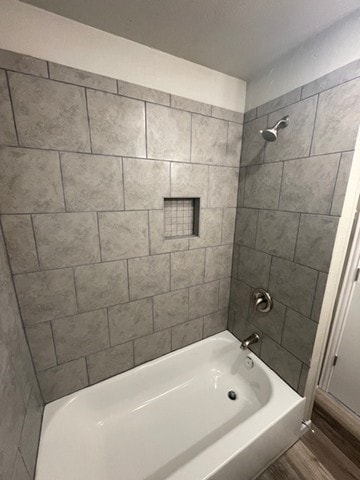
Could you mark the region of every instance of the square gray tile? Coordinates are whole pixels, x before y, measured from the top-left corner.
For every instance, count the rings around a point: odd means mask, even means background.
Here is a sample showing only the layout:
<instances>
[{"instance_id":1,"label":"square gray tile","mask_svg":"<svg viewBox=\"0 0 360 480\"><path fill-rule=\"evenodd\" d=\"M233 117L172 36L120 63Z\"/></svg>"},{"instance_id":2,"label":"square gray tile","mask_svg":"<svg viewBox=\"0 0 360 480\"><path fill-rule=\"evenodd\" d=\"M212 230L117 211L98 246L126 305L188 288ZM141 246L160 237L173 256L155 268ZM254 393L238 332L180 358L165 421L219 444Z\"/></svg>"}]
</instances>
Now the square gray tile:
<instances>
[{"instance_id":1,"label":"square gray tile","mask_svg":"<svg viewBox=\"0 0 360 480\"><path fill-rule=\"evenodd\" d=\"M147 109L146 113L147 121L147 146L148 150L147 154L149 158L164 160L190 162L191 113L168 108L153 104L147 104Z\"/></svg>"},{"instance_id":2,"label":"square gray tile","mask_svg":"<svg viewBox=\"0 0 360 480\"><path fill-rule=\"evenodd\" d=\"M332 201L331 212L332 215L341 215L347 186L351 167L354 154L353 152L346 152L342 153L338 172L333 199Z\"/></svg>"},{"instance_id":3,"label":"square gray tile","mask_svg":"<svg viewBox=\"0 0 360 480\"><path fill-rule=\"evenodd\" d=\"M340 155L334 154L332 155L313 157L285 162L279 208L283 210L294 211L308 213L329 213L335 184Z\"/></svg>"},{"instance_id":4,"label":"square gray tile","mask_svg":"<svg viewBox=\"0 0 360 480\"><path fill-rule=\"evenodd\" d=\"M335 70L309 83L302 87L302 98L304 98L321 92L329 89L353 79L360 76L360 59L359 59Z\"/></svg>"},{"instance_id":5,"label":"square gray tile","mask_svg":"<svg viewBox=\"0 0 360 480\"><path fill-rule=\"evenodd\" d=\"M306 316L310 316L317 280L317 271L273 256L271 268L269 286L269 293L276 299Z\"/></svg>"},{"instance_id":6,"label":"square gray tile","mask_svg":"<svg viewBox=\"0 0 360 480\"><path fill-rule=\"evenodd\" d=\"M230 277L228 278L224 278L220 280L219 285L219 308L222 309L227 308L229 307L230 295L231 282L231 278Z\"/></svg>"},{"instance_id":7,"label":"square gray tile","mask_svg":"<svg viewBox=\"0 0 360 480\"><path fill-rule=\"evenodd\" d=\"M256 248L273 255L292 260L294 255L296 241L300 218L300 214L278 211L259 211L259 220L256 241Z\"/></svg>"},{"instance_id":8,"label":"square gray tile","mask_svg":"<svg viewBox=\"0 0 360 480\"><path fill-rule=\"evenodd\" d=\"M115 79L89 72L77 69L51 62L49 62L49 71L51 79L57 80L68 83L79 85L113 93L117 93L117 87Z\"/></svg>"},{"instance_id":9,"label":"square gray tile","mask_svg":"<svg viewBox=\"0 0 360 480\"><path fill-rule=\"evenodd\" d=\"M209 167L209 196L208 207L219 207L223 208L236 206L239 173L239 169L227 167Z\"/></svg>"},{"instance_id":10,"label":"square gray tile","mask_svg":"<svg viewBox=\"0 0 360 480\"><path fill-rule=\"evenodd\" d=\"M39 259L41 268L46 269L76 265L95 263L100 261L99 243L96 213L59 213L57 214L34 215L33 217L35 236L38 249Z\"/></svg>"},{"instance_id":11,"label":"square gray tile","mask_svg":"<svg viewBox=\"0 0 360 480\"><path fill-rule=\"evenodd\" d=\"M211 114L211 105L196 101L187 98L174 95L171 95L171 106L178 109L185 110L190 112L197 113L210 116Z\"/></svg>"},{"instance_id":12,"label":"square gray tile","mask_svg":"<svg viewBox=\"0 0 360 480\"><path fill-rule=\"evenodd\" d=\"M244 119L244 115L243 113L216 106L212 106L212 116L215 117L232 122L241 123L243 123Z\"/></svg>"},{"instance_id":13,"label":"square gray tile","mask_svg":"<svg viewBox=\"0 0 360 480\"><path fill-rule=\"evenodd\" d=\"M306 265L321 271L328 272L330 264L338 223L338 218L324 215L301 215L299 231L295 255L295 261L304 265Z\"/></svg>"},{"instance_id":14,"label":"square gray tile","mask_svg":"<svg viewBox=\"0 0 360 480\"><path fill-rule=\"evenodd\" d=\"M67 211L73 212L80 211L122 210L124 207L123 194L122 171L121 159L115 157L95 155L77 154L66 154L61 154L61 163L65 198Z\"/></svg>"},{"instance_id":15,"label":"square gray tile","mask_svg":"<svg viewBox=\"0 0 360 480\"><path fill-rule=\"evenodd\" d=\"M149 212L150 241L151 254L156 254L182 250L187 250L189 247L189 238L165 238L164 227L164 210L153 210Z\"/></svg>"},{"instance_id":16,"label":"square gray tile","mask_svg":"<svg viewBox=\"0 0 360 480\"><path fill-rule=\"evenodd\" d=\"M190 248L196 248L219 245L221 244L222 225L223 215L223 210L219 208L212 208L210 209L200 209L199 228L199 236L194 238L190 238L189 242Z\"/></svg>"},{"instance_id":17,"label":"square gray tile","mask_svg":"<svg viewBox=\"0 0 360 480\"><path fill-rule=\"evenodd\" d=\"M257 108L253 108L253 109L247 111L244 115L244 123L248 123L248 122L253 120L256 119L257 115Z\"/></svg>"},{"instance_id":18,"label":"square gray tile","mask_svg":"<svg viewBox=\"0 0 360 480\"><path fill-rule=\"evenodd\" d=\"M125 96L134 98L167 106L171 105L170 104L170 94L131 83L120 80L118 80L118 90L119 94Z\"/></svg>"},{"instance_id":19,"label":"square gray tile","mask_svg":"<svg viewBox=\"0 0 360 480\"><path fill-rule=\"evenodd\" d=\"M316 323L293 310L287 309L282 344L287 350L302 361L309 366L310 364L317 327Z\"/></svg>"},{"instance_id":20,"label":"square gray tile","mask_svg":"<svg viewBox=\"0 0 360 480\"><path fill-rule=\"evenodd\" d=\"M24 464L24 462L21 455L19 451L17 451L16 458L14 466L12 480L31 480L28 472Z\"/></svg>"},{"instance_id":21,"label":"square gray tile","mask_svg":"<svg viewBox=\"0 0 360 480\"><path fill-rule=\"evenodd\" d=\"M166 292L170 290L170 254L164 254L128 260L130 294L131 300L142 298Z\"/></svg>"},{"instance_id":22,"label":"square gray tile","mask_svg":"<svg viewBox=\"0 0 360 480\"><path fill-rule=\"evenodd\" d=\"M201 165L184 164L178 163L171 163L171 196L184 198L189 197L200 197L200 206L203 208L207 206L208 198L208 167Z\"/></svg>"},{"instance_id":23,"label":"square gray tile","mask_svg":"<svg viewBox=\"0 0 360 480\"><path fill-rule=\"evenodd\" d=\"M149 361L159 357L168 353L171 351L171 333L169 329L168 329L138 339L134 341L135 366Z\"/></svg>"},{"instance_id":24,"label":"square gray tile","mask_svg":"<svg viewBox=\"0 0 360 480\"><path fill-rule=\"evenodd\" d=\"M206 249L205 272L205 281L207 282L227 277L231 275L232 260L233 248L233 244L228 244L230 245L225 245L213 247L209 247Z\"/></svg>"},{"instance_id":25,"label":"square gray tile","mask_svg":"<svg viewBox=\"0 0 360 480\"><path fill-rule=\"evenodd\" d=\"M60 168L58 153L46 151L15 148L0 147L0 209L1 213L40 213L60 211L65 211L62 189Z\"/></svg>"},{"instance_id":26,"label":"square gray tile","mask_svg":"<svg viewBox=\"0 0 360 480\"><path fill-rule=\"evenodd\" d=\"M37 271L39 268L31 220L30 215L3 215L1 219L8 253L13 274Z\"/></svg>"},{"instance_id":27,"label":"square gray tile","mask_svg":"<svg viewBox=\"0 0 360 480\"><path fill-rule=\"evenodd\" d=\"M240 166L240 156L241 152L242 140L243 129L242 125L234 123L229 123L228 130L226 157L225 164L229 166L238 167Z\"/></svg>"},{"instance_id":28,"label":"square gray tile","mask_svg":"<svg viewBox=\"0 0 360 480\"><path fill-rule=\"evenodd\" d=\"M174 326L171 330L171 334L172 350L175 350L181 348L198 341L202 339L203 323L203 317L197 319Z\"/></svg>"},{"instance_id":29,"label":"square gray tile","mask_svg":"<svg viewBox=\"0 0 360 480\"><path fill-rule=\"evenodd\" d=\"M102 154L132 156L137 157L146 157L145 128L145 107L143 102L107 93L91 90L87 90L87 96L90 126L93 152Z\"/></svg>"},{"instance_id":30,"label":"square gray tile","mask_svg":"<svg viewBox=\"0 0 360 480\"><path fill-rule=\"evenodd\" d=\"M314 301L311 314L311 319L317 322L319 321L320 314L327 281L328 276L324 273L320 272L319 275L317 283Z\"/></svg>"},{"instance_id":31,"label":"square gray tile","mask_svg":"<svg viewBox=\"0 0 360 480\"><path fill-rule=\"evenodd\" d=\"M280 191L283 168L282 163L273 163L271 164L259 165L251 166L246 169L245 192L244 205L246 207L272 209L277 209L279 200Z\"/></svg>"},{"instance_id":32,"label":"square gray tile","mask_svg":"<svg viewBox=\"0 0 360 480\"><path fill-rule=\"evenodd\" d=\"M50 323L42 323L26 328L26 334L29 344L32 357L36 370L43 370L51 367L56 366L57 362Z\"/></svg>"},{"instance_id":33,"label":"square gray tile","mask_svg":"<svg viewBox=\"0 0 360 480\"><path fill-rule=\"evenodd\" d=\"M121 259L144 256L149 254L148 213L143 211L119 212L98 213L100 234L102 259L106 261L110 260Z\"/></svg>"},{"instance_id":34,"label":"square gray tile","mask_svg":"<svg viewBox=\"0 0 360 480\"><path fill-rule=\"evenodd\" d=\"M155 296L153 300L154 304L154 330L156 331L165 329L186 321L189 319L189 294L188 289L187 289L166 293L161 295Z\"/></svg>"},{"instance_id":35,"label":"square gray tile","mask_svg":"<svg viewBox=\"0 0 360 480\"><path fill-rule=\"evenodd\" d=\"M246 167L242 167L244 168L240 168L239 172L238 189L237 207L244 207L245 187L246 171Z\"/></svg>"},{"instance_id":36,"label":"square gray tile","mask_svg":"<svg viewBox=\"0 0 360 480\"><path fill-rule=\"evenodd\" d=\"M254 209L238 208L236 218L236 225L235 242L240 245L244 245L250 247L255 247L255 242L257 229L258 215L258 210Z\"/></svg>"},{"instance_id":37,"label":"square gray tile","mask_svg":"<svg viewBox=\"0 0 360 480\"><path fill-rule=\"evenodd\" d=\"M263 163L265 148L265 141L259 131L267 128L267 117L261 117L245 124L243 128L243 137L241 157L241 167L245 166L259 164Z\"/></svg>"},{"instance_id":38,"label":"square gray tile","mask_svg":"<svg viewBox=\"0 0 360 480\"><path fill-rule=\"evenodd\" d=\"M194 250L180 252L171 253L171 289L173 290L199 284L204 281L205 259L205 249L198 249Z\"/></svg>"},{"instance_id":39,"label":"square gray tile","mask_svg":"<svg viewBox=\"0 0 360 480\"><path fill-rule=\"evenodd\" d=\"M163 199L170 196L170 163L157 161L141 160L127 158L123 160L125 199L125 207L127 210L150 209L163 209Z\"/></svg>"},{"instance_id":40,"label":"square gray tile","mask_svg":"<svg viewBox=\"0 0 360 480\"><path fill-rule=\"evenodd\" d=\"M314 125L317 100L316 96L311 98L304 100L275 112L269 116L269 125L273 125L284 116L288 115L290 119L289 125L284 129L279 131L278 137L275 142L267 142L265 150L265 162L271 162L304 157L309 155Z\"/></svg>"},{"instance_id":41,"label":"square gray tile","mask_svg":"<svg viewBox=\"0 0 360 480\"><path fill-rule=\"evenodd\" d=\"M84 152L90 152L90 141L86 105L85 92L83 88L37 77L9 72L9 80L20 146Z\"/></svg>"},{"instance_id":42,"label":"square gray tile","mask_svg":"<svg viewBox=\"0 0 360 480\"><path fill-rule=\"evenodd\" d=\"M82 389L88 385L87 373L86 368L85 359L83 358L55 367L43 371L38 373L38 378L40 386L45 402L50 402L78 390Z\"/></svg>"},{"instance_id":43,"label":"square gray tile","mask_svg":"<svg viewBox=\"0 0 360 480\"><path fill-rule=\"evenodd\" d=\"M6 50L0 49L0 67L8 70L12 70L20 72L27 73L32 75L44 77L48 77L47 64L45 60L38 59L33 57L21 54Z\"/></svg>"},{"instance_id":44,"label":"square gray tile","mask_svg":"<svg viewBox=\"0 0 360 480\"><path fill-rule=\"evenodd\" d=\"M301 87L299 87L280 96L263 104L257 108L257 116L262 116L288 106L300 100L301 91ZM271 120L270 123L271 125Z\"/></svg>"},{"instance_id":45,"label":"square gray tile","mask_svg":"<svg viewBox=\"0 0 360 480\"><path fill-rule=\"evenodd\" d=\"M127 272L127 266L125 261L116 261L89 265L74 268L74 272L77 298L80 312L88 311L129 301L128 281Z\"/></svg>"},{"instance_id":46,"label":"square gray tile","mask_svg":"<svg viewBox=\"0 0 360 480\"><path fill-rule=\"evenodd\" d=\"M226 157L227 137L228 123L224 121L200 115L192 115L192 133L191 162L200 163L211 165L226 165ZM229 161L231 164L231 154L229 157Z\"/></svg>"},{"instance_id":47,"label":"square gray tile","mask_svg":"<svg viewBox=\"0 0 360 480\"><path fill-rule=\"evenodd\" d=\"M88 354L103 350L109 347L109 334L106 309L84 313L61 319L53 320L52 325L57 358L59 363L63 363L77 359Z\"/></svg>"},{"instance_id":48,"label":"square gray tile","mask_svg":"<svg viewBox=\"0 0 360 480\"><path fill-rule=\"evenodd\" d=\"M189 293L189 311L190 319L194 319L208 314L216 312L218 310L219 282L211 282L196 286L190 288Z\"/></svg>"},{"instance_id":49,"label":"square gray tile","mask_svg":"<svg viewBox=\"0 0 360 480\"><path fill-rule=\"evenodd\" d=\"M73 274L72 269L63 269L50 271L23 274L14 276L14 281L17 293L23 320L26 326L73 314L77 312Z\"/></svg>"},{"instance_id":50,"label":"square gray tile","mask_svg":"<svg viewBox=\"0 0 360 480\"><path fill-rule=\"evenodd\" d=\"M204 332L203 334L205 338L223 331L227 329L228 313L228 309L223 309L223 310L204 316Z\"/></svg>"},{"instance_id":51,"label":"square gray tile","mask_svg":"<svg viewBox=\"0 0 360 480\"><path fill-rule=\"evenodd\" d=\"M360 120L360 114L359 109L355 107L360 104L360 78L357 78L320 94L313 141L312 150L313 155L353 150L355 145L356 137Z\"/></svg>"},{"instance_id":52,"label":"square gray tile","mask_svg":"<svg viewBox=\"0 0 360 480\"><path fill-rule=\"evenodd\" d=\"M292 388L297 389L299 381L302 366L301 362L282 347L268 337L265 336L262 341L261 358L268 366L278 373L280 377L288 383Z\"/></svg>"},{"instance_id":53,"label":"square gray tile","mask_svg":"<svg viewBox=\"0 0 360 480\"><path fill-rule=\"evenodd\" d=\"M224 208L223 211L222 234L222 238L221 240L222 244L233 244L234 240L235 229L236 213L236 208Z\"/></svg>"},{"instance_id":54,"label":"square gray tile","mask_svg":"<svg viewBox=\"0 0 360 480\"><path fill-rule=\"evenodd\" d=\"M237 276L239 279L255 288L267 288L269 280L269 276L271 260L271 256L265 253L243 246L241 246L239 254Z\"/></svg>"},{"instance_id":55,"label":"square gray tile","mask_svg":"<svg viewBox=\"0 0 360 480\"><path fill-rule=\"evenodd\" d=\"M231 278L231 286L230 303L234 309L236 306L236 311L245 318L247 318L249 313L250 303L252 288L240 281L235 278Z\"/></svg>"},{"instance_id":56,"label":"square gray tile","mask_svg":"<svg viewBox=\"0 0 360 480\"><path fill-rule=\"evenodd\" d=\"M21 434L19 446L19 451L20 451L26 467L32 478L34 478L37 455L38 445L40 437L40 432L42 420L42 403L34 390L30 396L27 406L27 410Z\"/></svg>"},{"instance_id":57,"label":"square gray tile","mask_svg":"<svg viewBox=\"0 0 360 480\"><path fill-rule=\"evenodd\" d=\"M147 335L153 332L153 300L151 298L135 301L120 305L108 308L110 335L111 345L123 344L124 343L139 337Z\"/></svg>"},{"instance_id":58,"label":"square gray tile","mask_svg":"<svg viewBox=\"0 0 360 480\"><path fill-rule=\"evenodd\" d=\"M255 326L278 343L282 342L281 341L285 317L286 307L280 303L274 300L273 307L271 311L267 313L262 313L257 311L251 306L249 314L249 321Z\"/></svg>"},{"instance_id":59,"label":"square gray tile","mask_svg":"<svg viewBox=\"0 0 360 480\"><path fill-rule=\"evenodd\" d=\"M97 353L89 355L86 359L90 384L94 384L112 376L119 374L129 369L134 367L133 344L134 343L130 342L125 344L113 347Z\"/></svg>"},{"instance_id":60,"label":"square gray tile","mask_svg":"<svg viewBox=\"0 0 360 480\"><path fill-rule=\"evenodd\" d=\"M2 377L1 378L0 401L2 410L1 423L2 456L1 467L1 474L4 479L10 478L16 457L17 449L26 412L24 403L14 370L10 358L10 353L1 341L0 356Z\"/></svg>"},{"instance_id":61,"label":"square gray tile","mask_svg":"<svg viewBox=\"0 0 360 480\"><path fill-rule=\"evenodd\" d=\"M6 75L4 70L0 70L0 144L11 145L17 145L17 139L14 122L11 104L9 94Z\"/></svg>"}]
</instances>

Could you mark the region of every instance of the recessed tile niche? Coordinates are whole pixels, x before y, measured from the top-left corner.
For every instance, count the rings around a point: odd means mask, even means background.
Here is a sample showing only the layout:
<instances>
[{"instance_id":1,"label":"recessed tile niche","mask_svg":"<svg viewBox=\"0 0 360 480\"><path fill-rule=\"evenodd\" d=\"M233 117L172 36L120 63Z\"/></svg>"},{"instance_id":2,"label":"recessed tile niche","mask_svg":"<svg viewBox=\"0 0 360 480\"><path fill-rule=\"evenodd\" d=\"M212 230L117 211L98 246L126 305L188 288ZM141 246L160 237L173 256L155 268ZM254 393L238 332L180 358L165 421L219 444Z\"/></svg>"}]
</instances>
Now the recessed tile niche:
<instances>
[{"instance_id":1,"label":"recessed tile niche","mask_svg":"<svg viewBox=\"0 0 360 480\"><path fill-rule=\"evenodd\" d=\"M199 226L200 198L164 198L164 226L165 238L191 237L199 235Z\"/></svg>"}]
</instances>

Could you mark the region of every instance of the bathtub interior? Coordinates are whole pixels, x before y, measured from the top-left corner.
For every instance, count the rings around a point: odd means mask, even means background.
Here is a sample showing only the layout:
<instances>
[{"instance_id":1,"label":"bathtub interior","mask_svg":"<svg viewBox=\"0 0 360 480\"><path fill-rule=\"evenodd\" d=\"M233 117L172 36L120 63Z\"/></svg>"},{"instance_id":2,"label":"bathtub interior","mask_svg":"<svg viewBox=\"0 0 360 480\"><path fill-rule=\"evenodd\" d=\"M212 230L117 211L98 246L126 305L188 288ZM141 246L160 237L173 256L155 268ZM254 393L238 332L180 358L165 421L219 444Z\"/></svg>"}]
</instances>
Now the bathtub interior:
<instances>
[{"instance_id":1,"label":"bathtub interior","mask_svg":"<svg viewBox=\"0 0 360 480\"><path fill-rule=\"evenodd\" d=\"M54 480L116 480L120 472L123 478L134 480L162 480L169 478L219 444L231 433L244 426L243 435L252 431L251 419L259 416L263 418L257 427L260 431L272 418L265 411L281 391L275 393L279 387L260 360L253 355L239 350L239 343L230 333L226 332L166 356L54 402L46 407L39 457L37 480L48 480L50 471ZM294 401L302 400L284 384L288 396ZM253 369L245 365L245 357L250 357L254 363ZM230 400L227 393L231 390L236 393L236 400ZM237 447L246 446L246 440L238 438Z\"/></svg>"}]
</instances>

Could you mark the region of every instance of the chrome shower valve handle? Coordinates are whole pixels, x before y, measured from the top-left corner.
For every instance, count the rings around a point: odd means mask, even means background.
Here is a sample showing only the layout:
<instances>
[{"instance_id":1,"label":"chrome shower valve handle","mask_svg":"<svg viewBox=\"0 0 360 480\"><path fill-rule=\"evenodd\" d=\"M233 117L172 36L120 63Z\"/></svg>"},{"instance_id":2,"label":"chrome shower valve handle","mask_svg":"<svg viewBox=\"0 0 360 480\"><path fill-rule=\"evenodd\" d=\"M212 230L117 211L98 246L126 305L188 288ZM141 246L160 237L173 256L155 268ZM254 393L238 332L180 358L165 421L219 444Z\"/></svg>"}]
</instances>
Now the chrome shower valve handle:
<instances>
[{"instance_id":1,"label":"chrome shower valve handle","mask_svg":"<svg viewBox=\"0 0 360 480\"><path fill-rule=\"evenodd\" d=\"M273 306L273 302L271 297L269 293L263 289L259 288L254 290L253 294L254 304L254 309L259 312L263 313L267 313L271 310Z\"/></svg>"}]
</instances>

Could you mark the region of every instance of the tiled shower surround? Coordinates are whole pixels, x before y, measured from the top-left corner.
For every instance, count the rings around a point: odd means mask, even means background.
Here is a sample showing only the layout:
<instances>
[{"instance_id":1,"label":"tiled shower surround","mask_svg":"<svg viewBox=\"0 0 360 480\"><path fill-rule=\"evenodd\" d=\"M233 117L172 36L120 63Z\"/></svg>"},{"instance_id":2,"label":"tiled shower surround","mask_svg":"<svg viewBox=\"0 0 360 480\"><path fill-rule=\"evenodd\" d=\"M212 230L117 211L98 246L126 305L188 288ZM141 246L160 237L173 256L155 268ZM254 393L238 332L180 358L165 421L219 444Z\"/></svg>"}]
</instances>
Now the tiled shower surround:
<instances>
[{"instance_id":1,"label":"tiled shower surround","mask_svg":"<svg viewBox=\"0 0 360 480\"><path fill-rule=\"evenodd\" d=\"M22 325L3 239L0 231L0 412L0 478L4 480L31 480L34 475L43 405L32 362Z\"/></svg>"},{"instance_id":2,"label":"tiled shower surround","mask_svg":"<svg viewBox=\"0 0 360 480\"><path fill-rule=\"evenodd\" d=\"M260 343L254 346L254 351L272 368L294 388L303 393L311 357L338 222L341 211L360 119L360 60L256 108L245 115L235 238L230 307L229 329L240 338L258 330L262 337ZM274 298L274 309L268 314L254 313L250 299L254 287L266 288ZM258 130L271 126L285 115L290 115L289 127L280 131L276 143L265 143Z\"/></svg>"},{"instance_id":3,"label":"tiled shower surround","mask_svg":"<svg viewBox=\"0 0 360 480\"><path fill-rule=\"evenodd\" d=\"M22 317L44 399L50 401L225 329L227 325L243 115L123 82L1 50L0 55L0 194L1 221ZM185 198L200 198L200 237L164 239L164 198Z\"/></svg>"}]
</instances>

